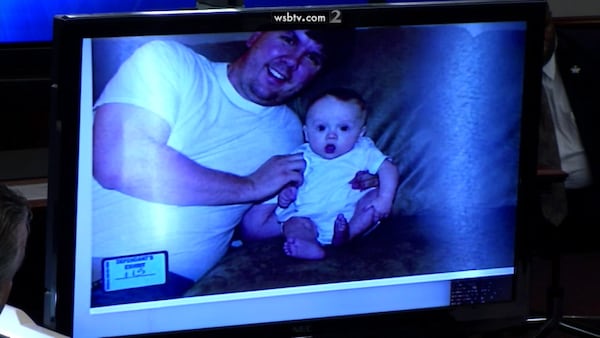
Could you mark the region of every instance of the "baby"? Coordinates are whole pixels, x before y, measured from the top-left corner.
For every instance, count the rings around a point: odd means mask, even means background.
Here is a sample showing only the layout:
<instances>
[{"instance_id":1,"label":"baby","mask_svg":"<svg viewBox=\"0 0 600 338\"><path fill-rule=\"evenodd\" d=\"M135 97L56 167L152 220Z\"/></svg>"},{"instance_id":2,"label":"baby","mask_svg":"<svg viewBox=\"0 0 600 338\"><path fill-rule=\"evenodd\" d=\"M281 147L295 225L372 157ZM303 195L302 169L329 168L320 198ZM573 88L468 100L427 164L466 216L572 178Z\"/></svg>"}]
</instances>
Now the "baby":
<instances>
[{"instance_id":1,"label":"baby","mask_svg":"<svg viewBox=\"0 0 600 338\"><path fill-rule=\"evenodd\" d=\"M376 147L371 139L365 137L367 114L364 99L354 91L343 88L336 88L328 91L316 98L308 108L304 129L305 143L295 152L302 152L306 163L303 183L299 187L289 186L283 189L278 196L278 206L275 212L285 237L284 252L289 256L306 259L321 259L325 257L324 245L341 245L370 228L381 219L389 216L398 183L398 174L396 166L383 154ZM352 189L351 182L356 173L365 170L379 176L379 187L363 191Z\"/></svg>"}]
</instances>

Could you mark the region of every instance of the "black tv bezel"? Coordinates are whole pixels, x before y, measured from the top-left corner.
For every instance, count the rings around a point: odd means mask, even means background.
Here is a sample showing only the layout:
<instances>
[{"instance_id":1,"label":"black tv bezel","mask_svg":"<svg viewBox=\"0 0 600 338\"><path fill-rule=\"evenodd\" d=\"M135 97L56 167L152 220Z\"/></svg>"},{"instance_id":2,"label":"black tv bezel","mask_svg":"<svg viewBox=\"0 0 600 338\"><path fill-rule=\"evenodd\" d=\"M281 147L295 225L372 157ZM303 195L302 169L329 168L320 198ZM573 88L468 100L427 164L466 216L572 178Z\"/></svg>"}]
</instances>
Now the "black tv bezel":
<instances>
[{"instance_id":1,"label":"black tv bezel","mask_svg":"<svg viewBox=\"0 0 600 338\"><path fill-rule=\"evenodd\" d=\"M227 32L301 28L307 26L273 23L270 16L274 12L343 10L343 23L334 27L379 26L387 22L396 22L407 25L488 21L527 21L526 63L523 90L522 142L521 146L519 199L515 257L515 281L513 298L510 302L374 314L335 318L320 318L286 322L203 329L202 334L213 337L241 334L253 336L306 336L321 334L351 336L374 325L381 327L404 326L410 328L432 322L477 323L493 319L506 319L512 322L524 320L528 312L528 276L526 226L535 218L535 180L537 141L537 125L539 106L543 32L546 2L539 0L519 1L453 1L382 4L207 10L169 12L58 16L54 19L54 64L52 76L53 106L51 113L50 166L49 171L47 261L46 283L48 291L45 309L44 325L66 334L71 334L73 317L74 264L75 242L78 143L79 127L79 94L80 72L76 70L80 62L82 37L97 37L176 34L185 34L216 31ZM182 332L173 336L188 336L191 332Z\"/></svg>"}]
</instances>

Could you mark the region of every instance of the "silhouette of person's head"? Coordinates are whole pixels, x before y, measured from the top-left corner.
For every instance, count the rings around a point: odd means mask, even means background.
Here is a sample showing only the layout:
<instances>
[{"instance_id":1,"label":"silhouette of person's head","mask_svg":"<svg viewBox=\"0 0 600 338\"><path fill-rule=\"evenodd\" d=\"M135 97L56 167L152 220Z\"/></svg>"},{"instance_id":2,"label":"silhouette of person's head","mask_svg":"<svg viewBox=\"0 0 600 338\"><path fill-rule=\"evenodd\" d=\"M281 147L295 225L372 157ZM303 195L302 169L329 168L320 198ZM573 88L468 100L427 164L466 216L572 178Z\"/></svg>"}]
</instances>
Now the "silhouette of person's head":
<instances>
[{"instance_id":1,"label":"silhouette of person's head","mask_svg":"<svg viewBox=\"0 0 600 338\"><path fill-rule=\"evenodd\" d=\"M12 286L12 281L24 258L27 239L29 231L29 223L31 219L31 212L28 206L28 202L23 196L0 183L0 312L2 311L10 293Z\"/></svg>"}]
</instances>

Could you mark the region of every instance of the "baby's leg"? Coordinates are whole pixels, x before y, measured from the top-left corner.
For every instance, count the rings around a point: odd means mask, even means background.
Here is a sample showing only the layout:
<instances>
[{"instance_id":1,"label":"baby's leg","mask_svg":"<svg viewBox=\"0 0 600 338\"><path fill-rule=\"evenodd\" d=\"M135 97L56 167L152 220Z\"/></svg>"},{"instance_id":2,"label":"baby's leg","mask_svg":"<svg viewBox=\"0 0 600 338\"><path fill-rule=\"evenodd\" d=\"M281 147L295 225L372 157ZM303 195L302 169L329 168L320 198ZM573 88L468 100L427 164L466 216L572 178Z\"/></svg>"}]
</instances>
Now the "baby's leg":
<instances>
[{"instance_id":1,"label":"baby's leg","mask_svg":"<svg viewBox=\"0 0 600 338\"><path fill-rule=\"evenodd\" d=\"M243 217L239 227L239 231L242 238L245 241L261 240L262 239L276 237L281 235L281 226L275 214L276 204L260 204L254 206L246 212L246 213Z\"/></svg>"},{"instance_id":2,"label":"baby's leg","mask_svg":"<svg viewBox=\"0 0 600 338\"><path fill-rule=\"evenodd\" d=\"M377 195L377 189L372 189L359 200L353 215L348 225L349 229L349 238L350 240L364 233L372 227L375 223L374 216L374 212L373 208L368 207Z\"/></svg>"},{"instance_id":3,"label":"baby's leg","mask_svg":"<svg viewBox=\"0 0 600 338\"><path fill-rule=\"evenodd\" d=\"M293 257L307 259L321 259L325 257L325 252L322 246L317 240L317 232L315 224L310 219L302 217L293 217L283 224L283 232L286 240L283 246L283 249L286 255Z\"/></svg>"},{"instance_id":4,"label":"baby's leg","mask_svg":"<svg viewBox=\"0 0 600 338\"><path fill-rule=\"evenodd\" d=\"M334 234L332 240L332 245L339 246L348 242L350 238L348 221L343 214L339 214L336 219L334 225Z\"/></svg>"}]
</instances>

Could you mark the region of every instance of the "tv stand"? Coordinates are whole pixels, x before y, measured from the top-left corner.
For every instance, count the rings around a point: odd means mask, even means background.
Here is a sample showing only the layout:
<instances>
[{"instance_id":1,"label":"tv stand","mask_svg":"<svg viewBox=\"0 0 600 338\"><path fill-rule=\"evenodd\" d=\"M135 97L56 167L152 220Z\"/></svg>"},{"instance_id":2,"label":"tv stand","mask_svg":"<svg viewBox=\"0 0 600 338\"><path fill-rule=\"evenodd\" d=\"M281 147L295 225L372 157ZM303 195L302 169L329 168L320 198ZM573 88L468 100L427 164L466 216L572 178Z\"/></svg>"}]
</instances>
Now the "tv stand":
<instances>
[{"instance_id":1,"label":"tv stand","mask_svg":"<svg viewBox=\"0 0 600 338\"><path fill-rule=\"evenodd\" d=\"M590 320L594 320L598 321L600 318L593 318L582 316L565 316L563 312L565 291L560 282L561 272L561 260L560 255L558 227L552 227L552 242L554 243L550 258L551 262L551 284L547 292L547 318L532 318L528 319L529 323L543 322L542 326L538 329L534 336L536 338L544 338L549 337L554 331L561 330L571 333L578 337L600 337L600 330L585 326L577 321Z\"/></svg>"},{"instance_id":2,"label":"tv stand","mask_svg":"<svg viewBox=\"0 0 600 338\"><path fill-rule=\"evenodd\" d=\"M600 318L565 316L563 311L565 291L561 283L561 242L560 225L547 224L550 232L549 240L548 253L551 266L551 278L550 285L547 292L547 317L535 318L529 318L526 322L535 324L540 322L544 323L538 329L533 337L538 338L544 338L548 337L557 330L562 330L574 334L579 337L600 337L600 330L586 327L579 323L573 322L577 319L582 320L597 320ZM567 175L561 170L542 170L538 169L537 177L540 184L545 185L564 181Z\"/></svg>"}]
</instances>

